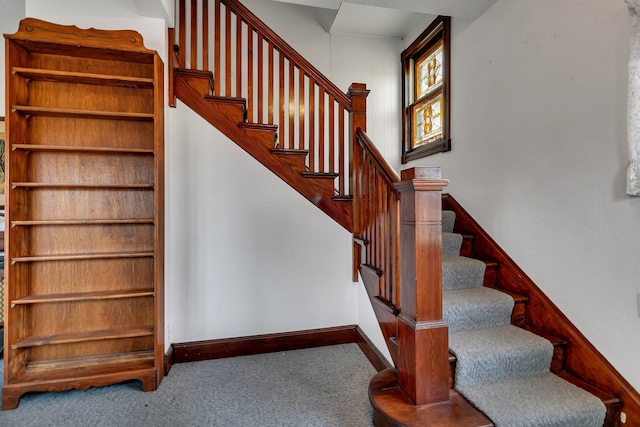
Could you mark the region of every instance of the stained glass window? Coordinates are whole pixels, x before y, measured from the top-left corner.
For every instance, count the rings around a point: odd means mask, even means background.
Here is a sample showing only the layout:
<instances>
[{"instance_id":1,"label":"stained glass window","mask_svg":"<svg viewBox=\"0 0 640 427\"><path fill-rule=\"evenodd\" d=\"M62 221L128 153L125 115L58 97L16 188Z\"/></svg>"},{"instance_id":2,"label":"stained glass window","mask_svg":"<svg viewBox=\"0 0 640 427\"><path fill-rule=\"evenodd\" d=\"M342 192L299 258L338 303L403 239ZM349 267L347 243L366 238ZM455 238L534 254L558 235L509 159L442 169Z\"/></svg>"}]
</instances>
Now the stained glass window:
<instances>
[{"instance_id":1,"label":"stained glass window","mask_svg":"<svg viewBox=\"0 0 640 427\"><path fill-rule=\"evenodd\" d=\"M441 85L443 78L443 69L442 65L443 55L443 43L441 42L435 46L435 51L431 52L428 56L421 58L417 63L417 70L416 75L418 76L416 85L417 93L417 99L422 97L435 88Z\"/></svg>"},{"instance_id":2,"label":"stained glass window","mask_svg":"<svg viewBox=\"0 0 640 427\"><path fill-rule=\"evenodd\" d=\"M414 146L416 147L435 140L442 138L443 115L442 100L442 94L433 99L419 105L415 109L413 122L414 124Z\"/></svg>"},{"instance_id":3,"label":"stained glass window","mask_svg":"<svg viewBox=\"0 0 640 427\"><path fill-rule=\"evenodd\" d=\"M401 55L403 66L403 146L402 163L433 154L451 150L450 126L450 17L438 16L423 32Z\"/></svg>"}]
</instances>

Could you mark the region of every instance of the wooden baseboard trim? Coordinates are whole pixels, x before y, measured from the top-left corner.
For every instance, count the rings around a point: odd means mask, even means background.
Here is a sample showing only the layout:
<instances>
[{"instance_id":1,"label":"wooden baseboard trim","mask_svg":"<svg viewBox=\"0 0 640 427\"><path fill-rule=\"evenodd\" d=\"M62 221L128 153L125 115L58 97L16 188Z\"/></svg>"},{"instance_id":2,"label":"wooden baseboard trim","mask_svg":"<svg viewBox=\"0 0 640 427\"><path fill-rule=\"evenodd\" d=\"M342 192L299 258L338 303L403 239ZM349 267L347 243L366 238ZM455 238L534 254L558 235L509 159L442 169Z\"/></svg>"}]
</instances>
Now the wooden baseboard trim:
<instances>
[{"instance_id":1,"label":"wooden baseboard trim","mask_svg":"<svg viewBox=\"0 0 640 427\"><path fill-rule=\"evenodd\" d=\"M345 326L252 336L181 343L172 343L172 363L181 363L231 357L301 349L350 343L356 343L362 339L355 324Z\"/></svg>"},{"instance_id":2,"label":"wooden baseboard trim","mask_svg":"<svg viewBox=\"0 0 640 427\"><path fill-rule=\"evenodd\" d=\"M164 361L164 376L168 375L171 368L174 363L174 356L175 352L173 343L169 347L169 348L165 354Z\"/></svg>"},{"instance_id":3,"label":"wooden baseboard trim","mask_svg":"<svg viewBox=\"0 0 640 427\"><path fill-rule=\"evenodd\" d=\"M387 360L379 350L373 343L360 327L356 327L356 333L359 335L359 339L357 343L361 350L365 355L373 366L378 372L395 367L390 364Z\"/></svg>"}]
</instances>

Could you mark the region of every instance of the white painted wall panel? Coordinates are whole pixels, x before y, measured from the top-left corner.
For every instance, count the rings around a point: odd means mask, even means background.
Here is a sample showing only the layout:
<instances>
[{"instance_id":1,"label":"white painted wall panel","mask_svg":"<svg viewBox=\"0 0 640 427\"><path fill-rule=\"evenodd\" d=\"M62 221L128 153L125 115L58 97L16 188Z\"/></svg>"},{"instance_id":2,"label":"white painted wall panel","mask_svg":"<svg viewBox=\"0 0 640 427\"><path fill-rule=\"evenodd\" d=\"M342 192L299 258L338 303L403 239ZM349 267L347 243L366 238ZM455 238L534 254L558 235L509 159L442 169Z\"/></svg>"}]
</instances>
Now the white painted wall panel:
<instances>
[{"instance_id":1,"label":"white painted wall panel","mask_svg":"<svg viewBox=\"0 0 640 427\"><path fill-rule=\"evenodd\" d=\"M168 155L171 159L172 179L170 183L172 198L169 208L172 220L172 227L168 236L171 254L167 261L172 267L168 279L171 284L167 299L172 325L172 341L177 342L299 330L357 323L357 284L350 282L351 235L340 226L180 102L177 109L170 110L173 127Z\"/></svg>"}]
</instances>

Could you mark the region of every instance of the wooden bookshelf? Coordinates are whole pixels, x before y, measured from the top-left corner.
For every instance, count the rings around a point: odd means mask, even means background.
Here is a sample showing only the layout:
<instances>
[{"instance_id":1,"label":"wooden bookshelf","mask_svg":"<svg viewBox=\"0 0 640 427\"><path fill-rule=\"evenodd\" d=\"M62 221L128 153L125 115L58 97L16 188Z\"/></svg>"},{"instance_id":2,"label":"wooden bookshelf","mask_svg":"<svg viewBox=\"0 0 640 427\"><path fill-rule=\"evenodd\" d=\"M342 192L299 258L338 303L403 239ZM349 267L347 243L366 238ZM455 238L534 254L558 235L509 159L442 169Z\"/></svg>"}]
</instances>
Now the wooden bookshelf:
<instances>
[{"instance_id":1,"label":"wooden bookshelf","mask_svg":"<svg viewBox=\"0 0 640 427\"><path fill-rule=\"evenodd\" d=\"M25 392L82 389L135 379L140 381L145 392L156 389L164 373L163 228L164 222L163 64L156 52L145 49L141 36L133 31L105 31L62 26L28 18L22 21L17 33L5 36L7 49L6 185L5 362L2 409L14 409Z\"/></svg>"}]
</instances>

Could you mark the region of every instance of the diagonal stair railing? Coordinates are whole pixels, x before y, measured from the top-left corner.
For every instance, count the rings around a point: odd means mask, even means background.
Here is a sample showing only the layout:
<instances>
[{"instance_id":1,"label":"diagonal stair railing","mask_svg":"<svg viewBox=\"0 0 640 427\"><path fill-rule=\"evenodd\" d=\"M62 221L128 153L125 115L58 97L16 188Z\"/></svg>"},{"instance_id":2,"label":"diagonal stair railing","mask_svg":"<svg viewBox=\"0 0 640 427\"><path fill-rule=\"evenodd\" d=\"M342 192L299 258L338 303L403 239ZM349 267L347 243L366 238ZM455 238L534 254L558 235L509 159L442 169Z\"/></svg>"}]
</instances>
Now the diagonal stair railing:
<instances>
[{"instance_id":1,"label":"diagonal stair railing","mask_svg":"<svg viewBox=\"0 0 640 427\"><path fill-rule=\"evenodd\" d=\"M399 235L400 194L394 186L401 181L396 172L389 166L363 130L359 128L356 132L353 150L353 179L354 260L354 281L359 270L378 318L387 318L387 322L381 322L385 339L392 358L397 362L397 344L394 340L397 336L395 325L395 317L400 312Z\"/></svg>"},{"instance_id":2,"label":"diagonal stair railing","mask_svg":"<svg viewBox=\"0 0 640 427\"><path fill-rule=\"evenodd\" d=\"M359 271L382 330L388 348L397 368L398 385L410 400L417 405L447 401L449 397L448 376L448 330L442 319L442 263L441 194L448 181L441 179L439 168L414 168L402 171L401 177L390 167L361 128L356 128L353 146L354 254L354 269Z\"/></svg>"},{"instance_id":3,"label":"diagonal stair railing","mask_svg":"<svg viewBox=\"0 0 640 427\"><path fill-rule=\"evenodd\" d=\"M177 44L177 68L212 72L214 77L212 91L214 97L241 98L246 100L246 120L251 123L279 126L276 147L283 150L308 151L306 166L309 172L335 179L335 198L346 197L350 194L348 169L349 165L350 115L352 111L352 99L328 79L303 57L237 0L178 0L175 35Z\"/></svg>"}]
</instances>

